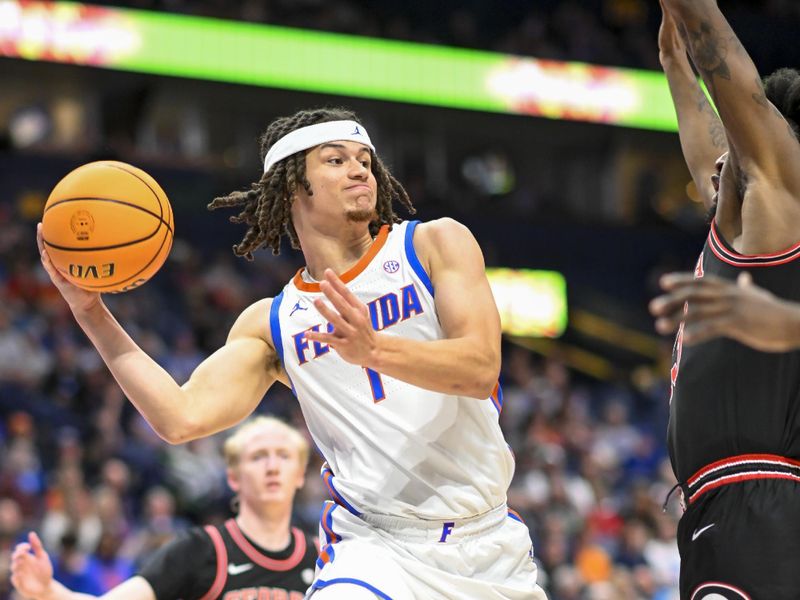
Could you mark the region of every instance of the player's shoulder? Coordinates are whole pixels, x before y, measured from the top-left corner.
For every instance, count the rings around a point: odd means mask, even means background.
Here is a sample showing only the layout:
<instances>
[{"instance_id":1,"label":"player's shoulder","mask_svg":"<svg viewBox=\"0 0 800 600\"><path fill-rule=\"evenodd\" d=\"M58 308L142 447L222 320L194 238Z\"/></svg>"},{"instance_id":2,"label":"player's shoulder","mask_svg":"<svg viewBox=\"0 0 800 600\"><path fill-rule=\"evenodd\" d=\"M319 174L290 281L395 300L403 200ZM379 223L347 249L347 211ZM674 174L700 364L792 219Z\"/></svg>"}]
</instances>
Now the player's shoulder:
<instances>
[{"instance_id":1,"label":"player's shoulder","mask_svg":"<svg viewBox=\"0 0 800 600\"><path fill-rule=\"evenodd\" d=\"M270 343L270 313L273 303L274 298L264 298L254 302L242 311L232 327L230 332L229 339L251 337L262 339Z\"/></svg>"},{"instance_id":2,"label":"player's shoulder","mask_svg":"<svg viewBox=\"0 0 800 600\"><path fill-rule=\"evenodd\" d=\"M423 251L428 247L439 247L446 245L457 243L464 240L473 238L471 231L463 224L453 218L447 217L419 223L415 229L414 240L414 245L418 252Z\"/></svg>"},{"instance_id":3,"label":"player's shoulder","mask_svg":"<svg viewBox=\"0 0 800 600\"><path fill-rule=\"evenodd\" d=\"M169 565L171 560L184 560L187 556L192 556L192 561L201 564L205 563L214 552L215 548L211 535L203 526L195 526L183 530L179 532L156 551L151 557L155 563L164 566Z\"/></svg>"}]
</instances>

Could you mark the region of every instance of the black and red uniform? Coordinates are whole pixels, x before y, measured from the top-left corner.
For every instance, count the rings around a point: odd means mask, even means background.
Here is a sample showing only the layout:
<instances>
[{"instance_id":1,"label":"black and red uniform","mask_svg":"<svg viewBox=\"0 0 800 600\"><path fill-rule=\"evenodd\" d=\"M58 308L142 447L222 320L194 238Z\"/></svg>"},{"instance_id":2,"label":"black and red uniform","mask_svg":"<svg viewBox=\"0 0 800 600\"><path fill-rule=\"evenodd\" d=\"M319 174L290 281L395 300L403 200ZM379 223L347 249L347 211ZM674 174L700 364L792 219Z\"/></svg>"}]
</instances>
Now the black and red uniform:
<instances>
[{"instance_id":1,"label":"black and red uniform","mask_svg":"<svg viewBox=\"0 0 800 600\"><path fill-rule=\"evenodd\" d=\"M683 347L680 328L673 353L672 386L668 440L671 462L682 489L686 508L678 528L678 542L681 558L680 594L682 599L800 600L800 352L772 353L759 352L725 337L691 347ZM694 274L699 277L710 273L733 281L743 270L749 271L755 283L782 298L800 302L800 244L776 254L745 256L734 251L713 225Z\"/></svg>"},{"instance_id":2,"label":"black and red uniform","mask_svg":"<svg viewBox=\"0 0 800 600\"><path fill-rule=\"evenodd\" d=\"M209 526L193 528L180 535L154 553L138 574L146 579L153 589L157 600L302 600L313 578L318 553L312 539L296 528L292 528L288 548L278 552L267 551L259 547L240 530L235 520L231 519L218 527Z\"/></svg>"}]
</instances>

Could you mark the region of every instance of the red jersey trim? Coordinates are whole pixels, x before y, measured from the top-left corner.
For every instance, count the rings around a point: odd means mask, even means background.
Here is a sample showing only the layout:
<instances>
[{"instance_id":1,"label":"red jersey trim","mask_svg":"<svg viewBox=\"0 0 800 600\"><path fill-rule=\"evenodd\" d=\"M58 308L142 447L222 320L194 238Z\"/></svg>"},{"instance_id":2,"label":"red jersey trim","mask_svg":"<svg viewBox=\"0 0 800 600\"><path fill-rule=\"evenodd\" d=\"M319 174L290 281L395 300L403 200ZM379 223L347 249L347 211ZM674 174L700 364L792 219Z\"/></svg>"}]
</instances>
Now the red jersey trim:
<instances>
[{"instance_id":1,"label":"red jersey trim","mask_svg":"<svg viewBox=\"0 0 800 600\"><path fill-rule=\"evenodd\" d=\"M211 539L214 546L217 560L215 578L211 586L206 594L200 600L211 600L219 598L227 580L227 567L228 559L225 544L219 531L213 526L208 525L203 527Z\"/></svg>"},{"instance_id":2,"label":"red jersey trim","mask_svg":"<svg viewBox=\"0 0 800 600\"><path fill-rule=\"evenodd\" d=\"M746 267L753 267L776 266L790 262L800 257L800 242L787 249L775 253L748 255L741 254L730 248L719 233L715 221L712 220L708 239L710 248L715 255L722 261L733 266Z\"/></svg>"},{"instance_id":3,"label":"red jersey trim","mask_svg":"<svg viewBox=\"0 0 800 600\"><path fill-rule=\"evenodd\" d=\"M385 244L388 238L389 229L389 225L383 225L380 229L378 234L367 251L359 260L356 264L347 271L339 276L344 283L348 283L357 277L369 264ZM321 292L319 283L306 282L302 278L303 267L296 274L292 281L294 285L298 290L308 292Z\"/></svg>"},{"instance_id":4,"label":"red jersey trim","mask_svg":"<svg viewBox=\"0 0 800 600\"><path fill-rule=\"evenodd\" d=\"M288 571L296 567L302 559L306 551L306 542L304 534L298 529L294 527L290 528L293 536L295 545L293 553L287 558L282 560L273 559L263 554L247 540L234 519L230 519L224 523L226 528L237 545L254 563L268 570L283 572Z\"/></svg>"}]
</instances>

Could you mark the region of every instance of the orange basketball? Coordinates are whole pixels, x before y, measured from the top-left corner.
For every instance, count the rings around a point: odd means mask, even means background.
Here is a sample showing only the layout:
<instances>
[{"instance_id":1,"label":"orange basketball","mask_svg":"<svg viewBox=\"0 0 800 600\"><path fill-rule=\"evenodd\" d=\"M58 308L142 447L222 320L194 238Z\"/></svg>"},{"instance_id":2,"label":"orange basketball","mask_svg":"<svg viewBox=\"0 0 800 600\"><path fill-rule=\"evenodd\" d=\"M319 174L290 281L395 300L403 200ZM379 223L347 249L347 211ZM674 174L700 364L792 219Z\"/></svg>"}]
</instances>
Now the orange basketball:
<instances>
[{"instance_id":1,"label":"orange basketball","mask_svg":"<svg viewBox=\"0 0 800 600\"><path fill-rule=\"evenodd\" d=\"M164 192L155 180L142 170L125 163L113 161L100 161L84 165L67 174L53 189L45 205L42 226L44 244L53 264L69 281L86 290L100 292L123 292L137 287L154 275L163 264L172 246L174 225L172 209Z\"/></svg>"}]
</instances>

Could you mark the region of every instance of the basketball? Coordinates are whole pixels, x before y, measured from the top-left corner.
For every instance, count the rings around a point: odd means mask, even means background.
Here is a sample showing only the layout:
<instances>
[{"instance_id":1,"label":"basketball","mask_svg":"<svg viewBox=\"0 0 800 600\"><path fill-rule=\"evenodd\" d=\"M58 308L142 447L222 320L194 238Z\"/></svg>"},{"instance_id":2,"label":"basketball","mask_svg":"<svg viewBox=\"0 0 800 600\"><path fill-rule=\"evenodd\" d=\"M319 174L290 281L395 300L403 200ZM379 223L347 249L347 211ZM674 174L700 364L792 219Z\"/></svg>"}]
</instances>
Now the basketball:
<instances>
[{"instance_id":1,"label":"basketball","mask_svg":"<svg viewBox=\"0 0 800 600\"><path fill-rule=\"evenodd\" d=\"M155 274L163 264L171 249L174 232L173 212L164 191L154 179L142 170L125 163L113 161L100 161L84 165L67 174L53 189L45 205L42 221L43 242L53 264L66 279L82 289L98 292L124 292L140 286Z\"/></svg>"}]
</instances>

